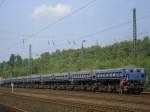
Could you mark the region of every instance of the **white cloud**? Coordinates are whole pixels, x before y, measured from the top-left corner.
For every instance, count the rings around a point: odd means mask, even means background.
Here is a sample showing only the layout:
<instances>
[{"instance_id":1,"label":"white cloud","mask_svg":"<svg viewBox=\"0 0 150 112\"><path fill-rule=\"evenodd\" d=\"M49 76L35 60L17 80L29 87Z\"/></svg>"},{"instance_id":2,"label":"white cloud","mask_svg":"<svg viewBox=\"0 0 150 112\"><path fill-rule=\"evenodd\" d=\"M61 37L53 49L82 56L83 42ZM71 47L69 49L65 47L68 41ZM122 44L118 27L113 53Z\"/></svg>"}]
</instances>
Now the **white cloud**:
<instances>
[{"instance_id":1,"label":"white cloud","mask_svg":"<svg viewBox=\"0 0 150 112\"><path fill-rule=\"evenodd\" d=\"M35 19L37 19L44 18L44 19L48 18L52 18L61 17L66 15L70 13L71 13L72 10L70 6L62 4L58 4L54 6L50 5L42 4L44 5L41 5L37 7L34 8L32 13L32 17Z\"/></svg>"}]
</instances>

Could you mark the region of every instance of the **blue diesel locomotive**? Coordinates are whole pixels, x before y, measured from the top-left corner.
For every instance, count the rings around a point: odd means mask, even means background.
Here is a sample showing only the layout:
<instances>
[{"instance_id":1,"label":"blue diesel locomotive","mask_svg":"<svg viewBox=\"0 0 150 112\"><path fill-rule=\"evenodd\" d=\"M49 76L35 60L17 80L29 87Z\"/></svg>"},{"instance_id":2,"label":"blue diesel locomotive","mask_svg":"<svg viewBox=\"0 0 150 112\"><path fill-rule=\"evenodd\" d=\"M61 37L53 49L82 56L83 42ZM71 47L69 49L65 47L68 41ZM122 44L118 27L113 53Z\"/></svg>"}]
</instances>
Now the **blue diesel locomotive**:
<instances>
[{"instance_id":1,"label":"blue diesel locomotive","mask_svg":"<svg viewBox=\"0 0 150 112\"><path fill-rule=\"evenodd\" d=\"M14 86L14 87L29 88L48 88L52 89L69 90L78 90L91 91L110 92L119 92L121 88L126 93L141 93L143 90L144 84L146 80L146 72L144 68L121 68L119 69L108 69L104 70L86 71L76 72L64 73L60 73L44 75L35 75L18 77L1 80L0 84L3 86L9 87L13 82ZM122 82L123 80L123 84Z\"/></svg>"}]
</instances>

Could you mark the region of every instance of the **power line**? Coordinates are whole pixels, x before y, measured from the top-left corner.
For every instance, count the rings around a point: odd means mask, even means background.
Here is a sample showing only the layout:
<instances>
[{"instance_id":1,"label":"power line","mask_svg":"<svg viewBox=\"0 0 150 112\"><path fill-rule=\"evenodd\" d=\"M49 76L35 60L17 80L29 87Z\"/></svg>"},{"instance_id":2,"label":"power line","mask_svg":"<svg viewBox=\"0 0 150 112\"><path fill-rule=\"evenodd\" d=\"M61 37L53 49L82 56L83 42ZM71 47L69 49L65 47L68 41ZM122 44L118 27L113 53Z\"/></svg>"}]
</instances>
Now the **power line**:
<instances>
[{"instance_id":1,"label":"power line","mask_svg":"<svg viewBox=\"0 0 150 112\"><path fill-rule=\"evenodd\" d=\"M100 33L107 32L107 31L115 29L123 26L128 24L132 23L132 21L128 21L117 25L115 25L111 27L106 28L102 30L91 33L87 34L88 35L81 36L77 39L75 40L78 40L86 38L91 36L96 35ZM146 15L136 20L139 21L145 19L149 17L150 17L150 14Z\"/></svg>"},{"instance_id":2,"label":"power line","mask_svg":"<svg viewBox=\"0 0 150 112\"><path fill-rule=\"evenodd\" d=\"M73 41L77 41L82 40L88 37L90 37L94 35L96 35L100 33L106 32L110 30L111 30L122 27L122 26L127 25L131 23L132 23L132 21L129 21L116 25L106 28L102 30L91 33L81 36ZM147 15L146 15L142 17L137 19L137 21L139 21L147 18L150 17L150 14L149 14ZM60 42L60 44L61 44L61 43Z\"/></svg>"},{"instance_id":3,"label":"power line","mask_svg":"<svg viewBox=\"0 0 150 112\"><path fill-rule=\"evenodd\" d=\"M60 18L54 22L50 24L49 24L40 30L36 32L31 34L32 35L28 35L28 37L32 38L40 33L45 30L55 25L63 20L68 17L84 9L90 5L97 1L98 0L91 0L91 1L79 8L66 15L61 18ZM4 0L0 3L4 3L5 0ZM11 48L14 46L10 47ZM24 34L24 36L25 36L25 35ZM54 44L54 43L53 42L53 44ZM8 49L9 49L9 48L8 47Z\"/></svg>"},{"instance_id":4,"label":"power line","mask_svg":"<svg viewBox=\"0 0 150 112\"><path fill-rule=\"evenodd\" d=\"M117 25L112 26L99 31L94 32L81 36L73 41L78 41L85 38L90 37L94 35L96 35L100 33L107 32L107 31L115 29L123 26L128 24L132 23L132 21L128 21ZM146 15L142 17L137 19L137 21L139 21L147 18L150 17L150 14L149 14L147 15Z\"/></svg>"},{"instance_id":5,"label":"power line","mask_svg":"<svg viewBox=\"0 0 150 112\"><path fill-rule=\"evenodd\" d=\"M102 30L91 33L84 35L85 36L81 36L77 39L75 40L78 40L82 38L83 37L83 38L88 37L92 35L95 35L99 33L107 32L107 31L115 29L123 26L128 24L132 23L132 21L129 21L116 25L106 28ZM149 17L150 17L150 14L149 14L147 15L146 15L140 18L137 18L137 21L143 20ZM26 36L31 37L35 36L33 34L36 34L34 33L32 34L31 35L19 34L19 36L21 36L25 37ZM7 33L9 33L8 31ZM21 37L20 39L22 39ZM14 32L13 31L13 33L14 33ZM16 34L17 36L17 33Z\"/></svg>"},{"instance_id":6,"label":"power line","mask_svg":"<svg viewBox=\"0 0 150 112\"><path fill-rule=\"evenodd\" d=\"M49 24L38 31L34 33L27 35L26 36L30 37L31 38L32 38L45 30L53 26L62 21L68 17L76 13L77 13L86 8L90 5L97 1L98 0L92 0L90 1L86 4L79 8L74 10L70 13L58 19L52 23ZM3 0L2 2L6 1L7 0ZM24 34L19 34L22 36ZM13 31L13 33L14 33L14 32ZM24 35L24 36L25 36L26 35Z\"/></svg>"},{"instance_id":7,"label":"power line","mask_svg":"<svg viewBox=\"0 0 150 112\"><path fill-rule=\"evenodd\" d=\"M99 31L94 32L81 36L73 41L85 40L83 39L96 35L100 33L106 32L110 30L111 30L122 27L122 26L127 25L131 23L132 23L132 21L128 21L117 25L112 26ZM150 17L150 14L149 14L147 15L146 15L142 17L137 19L137 21L139 21L147 18Z\"/></svg>"},{"instance_id":8,"label":"power line","mask_svg":"<svg viewBox=\"0 0 150 112\"><path fill-rule=\"evenodd\" d=\"M129 21L116 25L106 28L102 30L91 33L81 36L79 38L74 40L74 41L78 41L82 39L83 41L83 39L91 36L96 35L100 33L106 32L110 30L118 28L131 23L133 21ZM145 19L149 17L150 17L150 14L146 15L136 20L139 21ZM96 0L93 0L94 3ZM91 2L92 2L92 1L91 0ZM90 2L89 1L89 3L90 3ZM87 5L87 4L86 3L86 5ZM78 8L78 10L79 10L79 9ZM71 15L72 15L72 14L71 13ZM65 17L66 17L66 16L65 15ZM39 31L39 33L40 33L40 32ZM32 36L33 36L33 35L32 34Z\"/></svg>"},{"instance_id":9,"label":"power line","mask_svg":"<svg viewBox=\"0 0 150 112\"><path fill-rule=\"evenodd\" d=\"M80 36L76 39L74 41L84 40L84 39L98 34L109 31L114 29L119 28L125 25L127 25L131 23L132 23L132 21L129 21L116 25L106 28L105 29L94 32L81 36ZM149 14L147 15L146 15L142 17L137 19L137 21L140 21L149 17L150 17L150 14ZM64 42L60 43L61 44Z\"/></svg>"},{"instance_id":10,"label":"power line","mask_svg":"<svg viewBox=\"0 0 150 112\"><path fill-rule=\"evenodd\" d=\"M47 29L53 26L62 21L66 18L74 14L79 12L87 7L97 1L98 0L91 0L91 1L79 8L75 10L74 10L70 13L66 15L61 18L60 18L54 22L49 24L48 25L44 27L40 30L36 32L31 34L30 37L36 36L37 35Z\"/></svg>"}]
</instances>

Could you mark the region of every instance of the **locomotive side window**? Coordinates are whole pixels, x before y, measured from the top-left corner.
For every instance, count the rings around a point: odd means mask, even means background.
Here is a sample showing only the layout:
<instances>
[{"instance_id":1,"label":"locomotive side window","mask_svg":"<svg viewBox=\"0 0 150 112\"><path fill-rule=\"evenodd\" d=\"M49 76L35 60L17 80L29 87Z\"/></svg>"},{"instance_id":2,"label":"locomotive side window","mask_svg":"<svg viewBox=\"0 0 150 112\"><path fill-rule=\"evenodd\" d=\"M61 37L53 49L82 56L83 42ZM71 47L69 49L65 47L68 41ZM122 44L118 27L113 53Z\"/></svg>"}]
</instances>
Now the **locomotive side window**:
<instances>
[{"instance_id":1,"label":"locomotive side window","mask_svg":"<svg viewBox=\"0 0 150 112\"><path fill-rule=\"evenodd\" d=\"M122 76L122 72L119 72L119 77L121 77Z\"/></svg>"},{"instance_id":2,"label":"locomotive side window","mask_svg":"<svg viewBox=\"0 0 150 112\"><path fill-rule=\"evenodd\" d=\"M112 73L112 76L115 77L115 73Z\"/></svg>"},{"instance_id":3,"label":"locomotive side window","mask_svg":"<svg viewBox=\"0 0 150 112\"><path fill-rule=\"evenodd\" d=\"M132 68L130 71L131 72L133 72Z\"/></svg>"},{"instance_id":4,"label":"locomotive side window","mask_svg":"<svg viewBox=\"0 0 150 112\"><path fill-rule=\"evenodd\" d=\"M116 72L115 75L117 77L119 77L119 72Z\"/></svg>"},{"instance_id":5,"label":"locomotive side window","mask_svg":"<svg viewBox=\"0 0 150 112\"><path fill-rule=\"evenodd\" d=\"M138 68L137 71L137 72L141 72Z\"/></svg>"}]
</instances>

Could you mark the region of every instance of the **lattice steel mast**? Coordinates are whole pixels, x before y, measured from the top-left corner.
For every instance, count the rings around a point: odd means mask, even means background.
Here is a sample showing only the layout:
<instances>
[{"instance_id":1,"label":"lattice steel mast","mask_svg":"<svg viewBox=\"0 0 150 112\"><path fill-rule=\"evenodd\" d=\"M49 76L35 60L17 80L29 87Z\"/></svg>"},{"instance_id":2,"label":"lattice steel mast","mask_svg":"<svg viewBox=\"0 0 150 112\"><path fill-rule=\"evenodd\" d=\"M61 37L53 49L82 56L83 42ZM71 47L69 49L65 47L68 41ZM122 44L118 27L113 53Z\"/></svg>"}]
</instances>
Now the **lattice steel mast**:
<instances>
[{"instance_id":1,"label":"lattice steel mast","mask_svg":"<svg viewBox=\"0 0 150 112\"><path fill-rule=\"evenodd\" d=\"M134 7L133 12L133 56L135 59L136 61L137 53L137 32L136 19L136 9Z\"/></svg>"}]
</instances>

